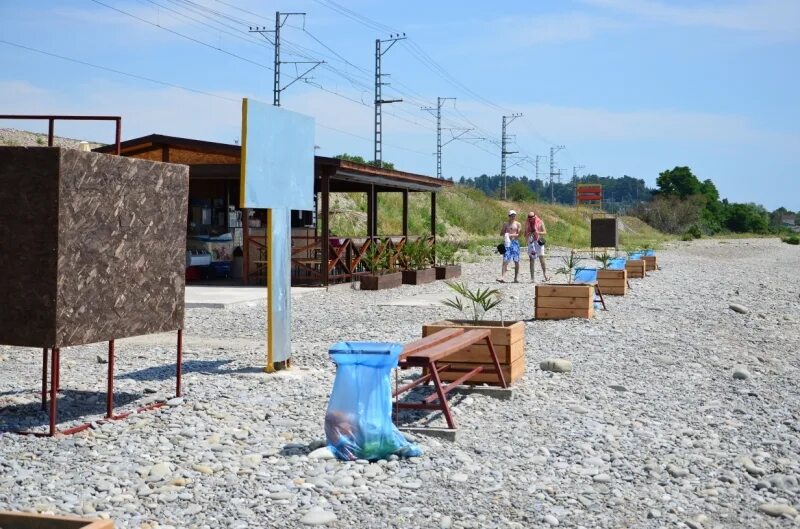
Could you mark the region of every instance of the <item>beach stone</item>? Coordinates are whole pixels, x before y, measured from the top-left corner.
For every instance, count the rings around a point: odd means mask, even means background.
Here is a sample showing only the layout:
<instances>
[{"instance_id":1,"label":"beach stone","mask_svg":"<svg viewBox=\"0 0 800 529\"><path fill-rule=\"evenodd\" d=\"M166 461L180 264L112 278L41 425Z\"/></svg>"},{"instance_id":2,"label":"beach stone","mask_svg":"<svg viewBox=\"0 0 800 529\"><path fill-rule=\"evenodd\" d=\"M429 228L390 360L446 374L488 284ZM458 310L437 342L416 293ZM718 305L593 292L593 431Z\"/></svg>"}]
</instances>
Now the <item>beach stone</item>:
<instances>
[{"instance_id":1,"label":"beach stone","mask_svg":"<svg viewBox=\"0 0 800 529\"><path fill-rule=\"evenodd\" d=\"M212 468L206 465L198 464L194 464L193 466L192 464L192 469L203 474L208 475L212 475L214 472Z\"/></svg>"},{"instance_id":2,"label":"beach stone","mask_svg":"<svg viewBox=\"0 0 800 529\"><path fill-rule=\"evenodd\" d=\"M682 478L688 476L689 474L688 470L677 466L678 465L671 464L667 466L667 472L673 477L678 478Z\"/></svg>"},{"instance_id":3,"label":"beach stone","mask_svg":"<svg viewBox=\"0 0 800 529\"><path fill-rule=\"evenodd\" d=\"M739 380L745 380L749 379L751 375L747 369L743 366L736 366L733 371L733 378Z\"/></svg>"},{"instance_id":4,"label":"beach stone","mask_svg":"<svg viewBox=\"0 0 800 529\"><path fill-rule=\"evenodd\" d=\"M324 525L334 522L338 517L332 512L324 510L320 508L314 508L301 518L300 523L311 526Z\"/></svg>"},{"instance_id":5,"label":"beach stone","mask_svg":"<svg viewBox=\"0 0 800 529\"><path fill-rule=\"evenodd\" d=\"M552 526L558 526L559 524L559 520L554 516L549 514L544 516L544 521L548 524Z\"/></svg>"},{"instance_id":6,"label":"beach stone","mask_svg":"<svg viewBox=\"0 0 800 529\"><path fill-rule=\"evenodd\" d=\"M164 479L171 473L171 469L169 463L163 462L155 465L151 467L147 475L146 481L151 482L160 481Z\"/></svg>"},{"instance_id":7,"label":"beach stone","mask_svg":"<svg viewBox=\"0 0 800 529\"><path fill-rule=\"evenodd\" d=\"M557 358L549 358L540 362L540 369L544 371L556 372L561 373L572 372L572 363L570 360Z\"/></svg>"},{"instance_id":8,"label":"beach stone","mask_svg":"<svg viewBox=\"0 0 800 529\"><path fill-rule=\"evenodd\" d=\"M308 456L309 459L314 460L325 460L334 459L335 457L328 446L324 446L311 452Z\"/></svg>"},{"instance_id":9,"label":"beach stone","mask_svg":"<svg viewBox=\"0 0 800 529\"><path fill-rule=\"evenodd\" d=\"M759 510L764 513L770 516L776 517L785 516L791 516L793 517L798 515L798 511L793 507L789 505L784 504L772 503L764 503L759 506Z\"/></svg>"},{"instance_id":10,"label":"beach stone","mask_svg":"<svg viewBox=\"0 0 800 529\"><path fill-rule=\"evenodd\" d=\"M748 308L742 305L738 304L731 304L730 303L729 308L735 312L742 314L746 314L750 311L749 310Z\"/></svg>"},{"instance_id":11,"label":"beach stone","mask_svg":"<svg viewBox=\"0 0 800 529\"><path fill-rule=\"evenodd\" d=\"M184 402L184 398L182 397L174 397L166 401L167 406L174 407L182 405Z\"/></svg>"},{"instance_id":12,"label":"beach stone","mask_svg":"<svg viewBox=\"0 0 800 529\"><path fill-rule=\"evenodd\" d=\"M598 483L607 483L611 481L611 477L609 474L605 473L600 473L602 474L598 474L593 477L593 481L597 482Z\"/></svg>"},{"instance_id":13,"label":"beach stone","mask_svg":"<svg viewBox=\"0 0 800 529\"><path fill-rule=\"evenodd\" d=\"M450 529L452 526L452 518L449 516L443 516L440 518L439 525L440 529Z\"/></svg>"}]
</instances>

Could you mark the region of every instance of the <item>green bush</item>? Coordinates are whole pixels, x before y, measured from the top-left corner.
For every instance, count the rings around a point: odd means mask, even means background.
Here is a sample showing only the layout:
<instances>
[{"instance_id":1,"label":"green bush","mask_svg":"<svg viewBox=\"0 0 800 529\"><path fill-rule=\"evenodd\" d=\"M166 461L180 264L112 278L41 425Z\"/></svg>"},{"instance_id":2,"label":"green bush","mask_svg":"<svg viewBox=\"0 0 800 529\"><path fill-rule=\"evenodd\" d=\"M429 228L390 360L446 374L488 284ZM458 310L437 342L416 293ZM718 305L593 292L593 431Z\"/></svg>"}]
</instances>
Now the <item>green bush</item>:
<instances>
[{"instance_id":1,"label":"green bush","mask_svg":"<svg viewBox=\"0 0 800 529\"><path fill-rule=\"evenodd\" d=\"M686 233L691 236L695 239L700 239L702 236L702 232L700 228L697 224L693 224L693 225L689 227Z\"/></svg>"},{"instance_id":2,"label":"green bush","mask_svg":"<svg viewBox=\"0 0 800 529\"><path fill-rule=\"evenodd\" d=\"M695 238L692 234L688 233L685 233L681 238L682 241L693 241Z\"/></svg>"},{"instance_id":3,"label":"green bush","mask_svg":"<svg viewBox=\"0 0 800 529\"><path fill-rule=\"evenodd\" d=\"M797 235L791 235L793 236L786 237L782 239L782 241L788 244L795 245L800 245L800 237Z\"/></svg>"}]
</instances>

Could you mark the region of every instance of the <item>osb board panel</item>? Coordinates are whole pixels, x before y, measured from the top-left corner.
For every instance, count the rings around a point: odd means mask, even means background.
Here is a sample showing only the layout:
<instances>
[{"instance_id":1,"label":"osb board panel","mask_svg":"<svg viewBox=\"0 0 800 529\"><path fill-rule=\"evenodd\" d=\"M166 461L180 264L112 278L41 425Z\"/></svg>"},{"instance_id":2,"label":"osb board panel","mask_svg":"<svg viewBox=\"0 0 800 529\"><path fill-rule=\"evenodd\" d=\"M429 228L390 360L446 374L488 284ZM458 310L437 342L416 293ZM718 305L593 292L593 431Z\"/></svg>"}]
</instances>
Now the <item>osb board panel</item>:
<instances>
[{"instance_id":1,"label":"osb board panel","mask_svg":"<svg viewBox=\"0 0 800 529\"><path fill-rule=\"evenodd\" d=\"M593 307L589 307L588 309L573 309L549 308L535 307L535 319L556 319L583 318L588 319L593 316Z\"/></svg>"},{"instance_id":2,"label":"osb board panel","mask_svg":"<svg viewBox=\"0 0 800 529\"><path fill-rule=\"evenodd\" d=\"M59 244L56 327L56 346L68 346L178 329L183 327L186 232L186 215L188 207L188 167L72 150L61 150Z\"/></svg>"},{"instance_id":3,"label":"osb board panel","mask_svg":"<svg viewBox=\"0 0 800 529\"><path fill-rule=\"evenodd\" d=\"M593 301L592 296L581 297L583 298L557 297L550 297L538 296L535 301L536 307L547 308L589 309Z\"/></svg>"},{"instance_id":4,"label":"osb board panel","mask_svg":"<svg viewBox=\"0 0 800 529\"><path fill-rule=\"evenodd\" d=\"M58 188L56 184L59 164L59 149L12 147L0 147L0 344L22 346L55 343L56 273L58 237Z\"/></svg>"},{"instance_id":5,"label":"osb board panel","mask_svg":"<svg viewBox=\"0 0 800 529\"><path fill-rule=\"evenodd\" d=\"M0 343L33 347L62 347L177 329L183 327L186 210L188 199L188 167L60 148L5 148L0 151L0 219L0 307Z\"/></svg>"},{"instance_id":6,"label":"osb board panel","mask_svg":"<svg viewBox=\"0 0 800 529\"><path fill-rule=\"evenodd\" d=\"M216 164L240 164L240 156L211 153L205 153L184 149L173 148L168 149L168 157L170 163L193 165ZM151 160L152 161L162 161L163 157L163 152L160 146L153 150L143 152L130 156L131 158Z\"/></svg>"},{"instance_id":7,"label":"osb board panel","mask_svg":"<svg viewBox=\"0 0 800 529\"><path fill-rule=\"evenodd\" d=\"M114 529L114 525L112 521L108 520L93 520L74 517L66 517L36 514L0 511L0 528L7 529Z\"/></svg>"},{"instance_id":8,"label":"osb board panel","mask_svg":"<svg viewBox=\"0 0 800 529\"><path fill-rule=\"evenodd\" d=\"M422 335L424 337L444 329L455 327L462 327L466 329L491 329L491 338L493 345L508 345L524 339L524 322L518 321L511 321L505 322L485 320L473 325L472 321L460 320L443 320L433 323L424 325Z\"/></svg>"},{"instance_id":9,"label":"osb board panel","mask_svg":"<svg viewBox=\"0 0 800 529\"><path fill-rule=\"evenodd\" d=\"M523 376L525 371L525 361L523 357L510 365L501 365L501 370L503 371L506 381L509 385L513 383ZM499 385L497 374L493 373L480 373L465 383L470 385L486 383L490 385ZM442 380L448 382L455 380L465 373L462 372L446 372L441 375ZM453 363L452 366L462 368L474 368L478 364L460 363ZM494 369L494 365L484 364L488 370Z\"/></svg>"},{"instance_id":10,"label":"osb board panel","mask_svg":"<svg viewBox=\"0 0 800 529\"><path fill-rule=\"evenodd\" d=\"M543 297L590 297L594 295L594 288L590 285L536 285L535 290L536 298Z\"/></svg>"}]
</instances>

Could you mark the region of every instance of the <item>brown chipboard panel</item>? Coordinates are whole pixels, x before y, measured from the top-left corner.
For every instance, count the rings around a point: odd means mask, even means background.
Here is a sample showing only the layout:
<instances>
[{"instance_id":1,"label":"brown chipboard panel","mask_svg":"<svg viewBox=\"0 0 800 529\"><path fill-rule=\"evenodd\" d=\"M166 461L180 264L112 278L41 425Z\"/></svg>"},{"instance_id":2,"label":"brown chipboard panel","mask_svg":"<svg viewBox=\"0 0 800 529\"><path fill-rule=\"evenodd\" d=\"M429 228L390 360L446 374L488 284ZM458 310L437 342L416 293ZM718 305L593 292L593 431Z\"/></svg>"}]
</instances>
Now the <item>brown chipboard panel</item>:
<instances>
[{"instance_id":1,"label":"brown chipboard panel","mask_svg":"<svg viewBox=\"0 0 800 529\"><path fill-rule=\"evenodd\" d=\"M36 347L64 347L183 328L184 311L184 277L189 178L186 166L59 148L0 147L0 320L0 344Z\"/></svg>"}]
</instances>

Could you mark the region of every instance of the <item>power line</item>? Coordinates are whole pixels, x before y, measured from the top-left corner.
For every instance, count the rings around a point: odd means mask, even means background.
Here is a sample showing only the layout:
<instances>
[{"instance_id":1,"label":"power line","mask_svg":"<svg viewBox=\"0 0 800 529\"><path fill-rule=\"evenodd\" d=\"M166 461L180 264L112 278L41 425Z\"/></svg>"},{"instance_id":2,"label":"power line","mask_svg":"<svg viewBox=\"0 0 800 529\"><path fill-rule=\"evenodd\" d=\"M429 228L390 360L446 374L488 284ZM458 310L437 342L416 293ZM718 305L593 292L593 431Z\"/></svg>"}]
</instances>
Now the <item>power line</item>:
<instances>
[{"instance_id":1,"label":"power line","mask_svg":"<svg viewBox=\"0 0 800 529\"><path fill-rule=\"evenodd\" d=\"M93 2L145 23L152 26L157 27L178 36L204 46L265 69L272 71L270 67L252 60L246 58L221 48L184 34L152 22L128 12L109 5L104 3L99 0L90 0Z\"/></svg>"}]
</instances>

